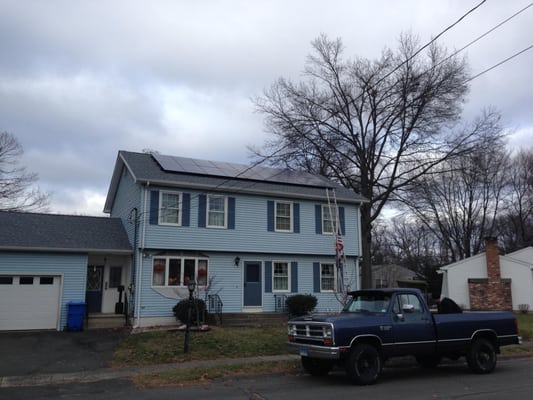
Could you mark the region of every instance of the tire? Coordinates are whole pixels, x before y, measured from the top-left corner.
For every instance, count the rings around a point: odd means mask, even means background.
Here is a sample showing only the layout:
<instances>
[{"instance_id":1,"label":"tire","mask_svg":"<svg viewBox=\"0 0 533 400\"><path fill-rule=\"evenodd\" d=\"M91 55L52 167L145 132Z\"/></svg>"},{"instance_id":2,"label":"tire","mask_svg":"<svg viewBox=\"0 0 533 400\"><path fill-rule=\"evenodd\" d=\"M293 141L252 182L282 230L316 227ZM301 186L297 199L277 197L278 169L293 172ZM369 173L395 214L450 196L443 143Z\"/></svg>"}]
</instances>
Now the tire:
<instances>
[{"instance_id":1,"label":"tire","mask_svg":"<svg viewBox=\"0 0 533 400\"><path fill-rule=\"evenodd\" d=\"M486 374L492 372L496 365L497 359L495 347L491 341L483 338L476 338L471 344L466 357L469 368L474 372L480 374Z\"/></svg>"},{"instance_id":2,"label":"tire","mask_svg":"<svg viewBox=\"0 0 533 400\"><path fill-rule=\"evenodd\" d=\"M332 369L333 365L330 361L308 357L301 357L301 364L305 371L313 376L324 376L328 374Z\"/></svg>"},{"instance_id":3,"label":"tire","mask_svg":"<svg viewBox=\"0 0 533 400\"><path fill-rule=\"evenodd\" d=\"M347 373L352 382L359 385L369 385L375 383L381 374L382 368L382 360L379 352L374 346L362 343L363 344L358 344L353 348L347 361L346 370Z\"/></svg>"},{"instance_id":4,"label":"tire","mask_svg":"<svg viewBox=\"0 0 533 400\"><path fill-rule=\"evenodd\" d=\"M417 356L416 359L417 362L421 367L429 369L437 367L441 361L441 356L435 355L431 355L433 356Z\"/></svg>"}]
</instances>

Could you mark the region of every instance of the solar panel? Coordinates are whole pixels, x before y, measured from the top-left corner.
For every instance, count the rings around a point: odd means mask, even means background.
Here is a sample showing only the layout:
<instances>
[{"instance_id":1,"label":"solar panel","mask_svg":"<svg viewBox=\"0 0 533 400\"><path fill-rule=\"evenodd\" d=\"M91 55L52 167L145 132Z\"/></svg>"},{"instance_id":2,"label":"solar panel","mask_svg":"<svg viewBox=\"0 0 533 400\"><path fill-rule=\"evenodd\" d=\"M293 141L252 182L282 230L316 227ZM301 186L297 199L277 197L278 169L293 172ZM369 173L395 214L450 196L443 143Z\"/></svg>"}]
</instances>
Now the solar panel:
<instances>
[{"instance_id":1,"label":"solar panel","mask_svg":"<svg viewBox=\"0 0 533 400\"><path fill-rule=\"evenodd\" d=\"M326 187L331 186L331 182L322 177L302 171L293 171L286 169L280 169L257 166L252 167L241 164L203 160L182 157L157 154L151 154L163 170L170 172L175 172L229 178L233 178L260 181L311 186Z\"/></svg>"}]
</instances>

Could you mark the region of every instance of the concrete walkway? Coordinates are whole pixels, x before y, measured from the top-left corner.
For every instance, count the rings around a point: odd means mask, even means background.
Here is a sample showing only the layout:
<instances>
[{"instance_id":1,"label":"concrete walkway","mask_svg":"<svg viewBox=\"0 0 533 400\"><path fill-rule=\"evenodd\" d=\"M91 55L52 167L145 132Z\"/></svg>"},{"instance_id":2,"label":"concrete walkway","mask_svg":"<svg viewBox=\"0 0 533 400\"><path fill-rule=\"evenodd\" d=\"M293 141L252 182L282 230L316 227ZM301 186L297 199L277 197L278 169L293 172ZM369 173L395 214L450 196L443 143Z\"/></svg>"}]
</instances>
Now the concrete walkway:
<instances>
[{"instance_id":1,"label":"concrete walkway","mask_svg":"<svg viewBox=\"0 0 533 400\"><path fill-rule=\"evenodd\" d=\"M184 362L122 368L101 368L93 370L64 373L56 373L40 374L20 376L8 376L0 377L0 388L54 385L65 384L77 382L83 383L87 383L105 380L119 379L123 379L141 375L157 373L171 370L233 365L243 364L258 363L272 361L295 360L300 358L295 355L276 355L274 356L262 356L250 358L239 358Z\"/></svg>"}]
</instances>

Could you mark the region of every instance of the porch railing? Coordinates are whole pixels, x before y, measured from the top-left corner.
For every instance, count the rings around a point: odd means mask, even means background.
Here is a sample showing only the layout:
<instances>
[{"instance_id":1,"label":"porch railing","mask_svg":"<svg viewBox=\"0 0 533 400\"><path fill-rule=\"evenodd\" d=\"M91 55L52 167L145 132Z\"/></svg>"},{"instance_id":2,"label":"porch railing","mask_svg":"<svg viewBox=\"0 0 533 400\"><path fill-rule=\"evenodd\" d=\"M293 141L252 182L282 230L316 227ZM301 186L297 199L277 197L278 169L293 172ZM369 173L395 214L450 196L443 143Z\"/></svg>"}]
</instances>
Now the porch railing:
<instances>
[{"instance_id":1,"label":"porch railing","mask_svg":"<svg viewBox=\"0 0 533 400\"><path fill-rule=\"evenodd\" d=\"M223 303L219 295L217 294L211 294L209 295L208 296L208 312L210 313L214 313L220 325L222 324L222 315Z\"/></svg>"},{"instance_id":2,"label":"porch railing","mask_svg":"<svg viewBox=\"0 0 533 400\"><path fill-rule=\"evenodd\" d=\"M287 312L287 306L286 304L287 296L283 294L274 294L275 309L275 313L276 312L284 313Z\"/></svg>"}]
</instances>

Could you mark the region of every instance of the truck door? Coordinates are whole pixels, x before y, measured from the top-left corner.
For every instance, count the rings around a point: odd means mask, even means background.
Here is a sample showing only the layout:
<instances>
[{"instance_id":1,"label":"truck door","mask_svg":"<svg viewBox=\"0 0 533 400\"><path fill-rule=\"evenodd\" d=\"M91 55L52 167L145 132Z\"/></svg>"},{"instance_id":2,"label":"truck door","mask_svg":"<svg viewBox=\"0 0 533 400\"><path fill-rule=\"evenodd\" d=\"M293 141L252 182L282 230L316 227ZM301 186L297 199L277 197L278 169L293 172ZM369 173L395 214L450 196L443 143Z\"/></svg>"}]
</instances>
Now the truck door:
<instances>
[{"instance_id":1,"label":"truck door","mask_svg":"<svg viewBox=\"0 0 533 400\"><path fill-rule=\"evenodd\" d=\"M395 354L432 354L435 350L435 346L436 342L433 322L429 313L420 301L419 297L412 293L396 294L393 305L393 333L395 344Z\"/></svg>"}]
</instances>

